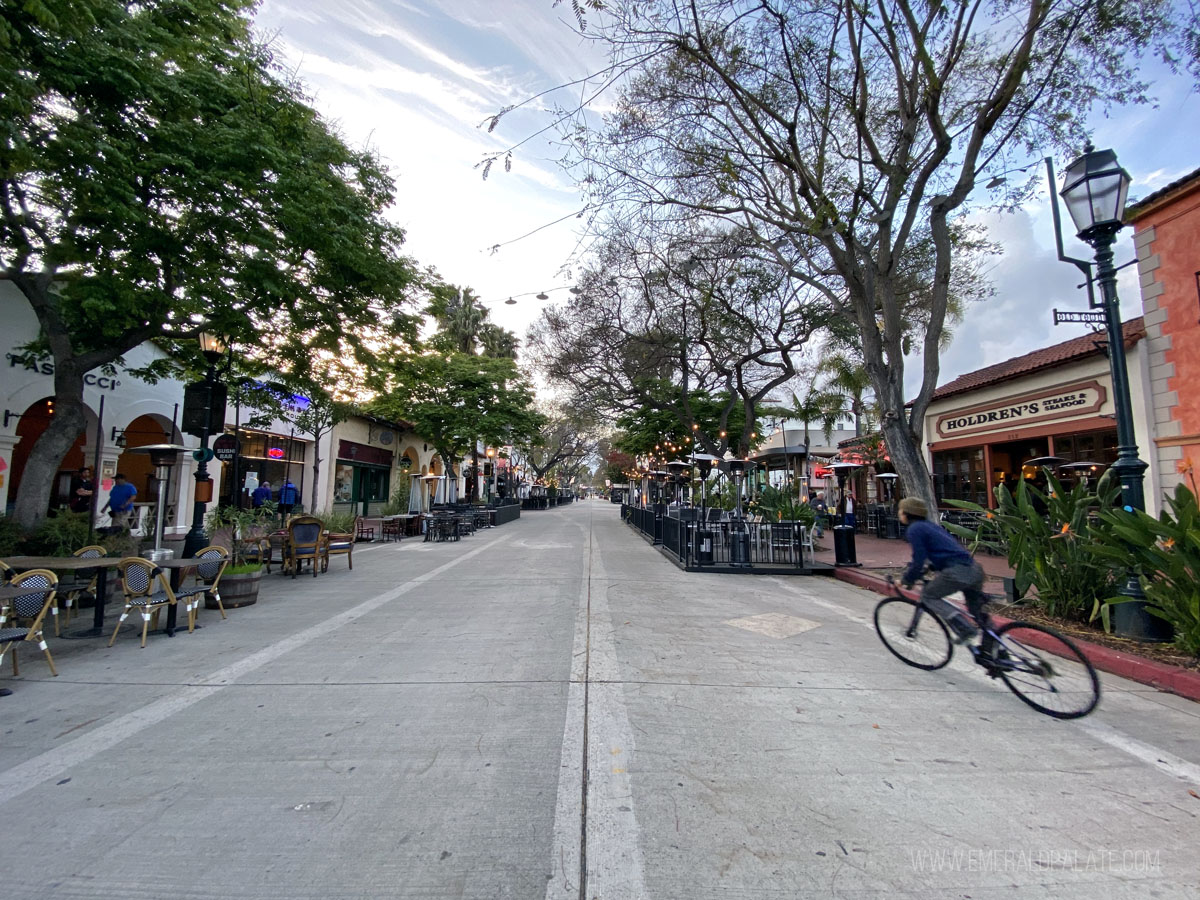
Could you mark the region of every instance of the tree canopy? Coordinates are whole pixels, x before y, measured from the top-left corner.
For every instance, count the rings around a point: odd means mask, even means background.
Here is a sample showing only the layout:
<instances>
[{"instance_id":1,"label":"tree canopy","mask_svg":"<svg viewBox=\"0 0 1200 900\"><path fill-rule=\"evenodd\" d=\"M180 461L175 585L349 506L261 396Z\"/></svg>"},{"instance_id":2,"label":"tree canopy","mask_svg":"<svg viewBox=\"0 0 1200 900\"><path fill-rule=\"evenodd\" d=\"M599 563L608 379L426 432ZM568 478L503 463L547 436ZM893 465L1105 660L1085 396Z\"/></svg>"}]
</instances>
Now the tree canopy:
<instances>
[{"instance_id":1,"label":"tree canopy","mask_svg":"<svg viewBox=\"0 0 1200 900\"><path fill-rule=\"evenodd\" d=\"M201 329L217 333L239 350L298 378L321 371L323 360L353 358L360 369L396 333L412 334L412 320L400 310L414 267L399 254L404 234L382 216L393 197L393 182L373 153L352 149L312 110L298 85L279 75L267 50L253 41L249 29L250 0L43 0L0 7L0 262L4 276L21 291L37 315L42 336L28 351L54 360L56 417L33 448L17 501L16 517L28 525L45 514L53 472L83 426L83 374L115 362L146 340L186 354Z\"/></svg>"}]
</instances>

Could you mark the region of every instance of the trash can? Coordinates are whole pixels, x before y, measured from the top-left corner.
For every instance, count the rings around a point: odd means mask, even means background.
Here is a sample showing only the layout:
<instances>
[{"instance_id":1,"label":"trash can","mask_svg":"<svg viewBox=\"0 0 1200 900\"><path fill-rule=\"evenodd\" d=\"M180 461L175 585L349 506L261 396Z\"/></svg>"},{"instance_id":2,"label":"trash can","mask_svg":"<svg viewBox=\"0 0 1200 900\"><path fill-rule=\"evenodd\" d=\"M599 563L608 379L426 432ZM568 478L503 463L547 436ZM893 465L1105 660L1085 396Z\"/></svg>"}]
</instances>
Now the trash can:
<instances>
[{"instance_id":1,"label":"trash can","mask_svg":"<svg viewBox=\"0 0 1200 900\"><path fill-rule=\"evenodd\" d=\"M744 524L739 522L730 525L730 564L733 566L750 567L750 535Z\"/></svg>"},{"instance_id":2,"label":"trash can","mask_svg":"<svg viewBox=\"0 0 1200 900\"><path fill-rule=\"evenodd\" d=\"M860 565L856 559L855 536L855 529L848 525L838 525L832 529L834 536L835 566L851 567Z\"/></svg>"},{"instance_id":3,"label":"trash can","mask_svg":"<svg viewBox=\"0 0 1200 900\"><path fill-rule=\"evenodd\" d=\"M713 564L713 549L714 533L710 530L695 529L694 534L694 544L693 555L697 564L702 565Z\"/></svg>"}]
</instances>

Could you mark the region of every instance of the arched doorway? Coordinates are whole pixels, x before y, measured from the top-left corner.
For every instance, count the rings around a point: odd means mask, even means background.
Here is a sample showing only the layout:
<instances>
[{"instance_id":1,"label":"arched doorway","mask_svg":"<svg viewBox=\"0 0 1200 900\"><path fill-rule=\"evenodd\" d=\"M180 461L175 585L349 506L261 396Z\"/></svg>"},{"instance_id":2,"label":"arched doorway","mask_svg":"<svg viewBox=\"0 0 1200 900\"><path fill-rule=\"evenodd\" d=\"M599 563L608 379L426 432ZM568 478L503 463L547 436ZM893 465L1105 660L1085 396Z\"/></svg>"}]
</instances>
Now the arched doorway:
<instances>
[{"instance_id":1,"label":"arched doorway","mask_svg":"<svg viewBox=\"0 0 1200 900\"><path fill-rule=\"evenodd\" d=\"M15 431L19 439L13 448L8 481L7 503L11 506L16 500L24 470L33 447L49 425L54 415L54 397L46 397L34 402L20 416ZM71 477L84 465L91 463L85 459L84 449L89 433L94 433L97 419L91 409L85 406L86 424L60 463L51 493L50 506L51 510L66 507L68 501Z\"/></svg>"},{"instance_id":2,"label":"arched doorway","mask_svg":"<svg viewBox=\"0 0 1200 900\"><path fill-rule=\"evenodd\" d=\"M127 479L137 490L135 506L156 503L158 496L158 483L149 453L129 452L135 448L153 444L172 443L169 421L157 415L147 414L138 417L126 426L123 433L124 449L117 460L117 471L125 475ZM167 501L169 509L171 501L169 496Z\"/></svg>"}]
</instances>

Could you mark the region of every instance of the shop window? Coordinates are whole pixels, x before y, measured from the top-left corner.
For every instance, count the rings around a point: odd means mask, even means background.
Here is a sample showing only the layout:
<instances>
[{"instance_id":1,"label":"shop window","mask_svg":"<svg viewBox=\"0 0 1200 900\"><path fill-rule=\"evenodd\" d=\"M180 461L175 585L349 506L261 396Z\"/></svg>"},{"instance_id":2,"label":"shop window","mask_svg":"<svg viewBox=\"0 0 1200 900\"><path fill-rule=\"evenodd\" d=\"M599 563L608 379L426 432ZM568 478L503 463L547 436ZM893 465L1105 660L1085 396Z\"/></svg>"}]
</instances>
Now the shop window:
<instances>
[{"instance_id":1,"label":"shop window","mask_svg":"<svg viewBox=\"0 0 1200 900\"><path fill-rule=\"evenodd\" d=\"M935 491L940 501L953 500L964 500L986 505L988 492L987 475L984 469L983 447L935 453L933 457L933 476Z\"/></svg>"}]
</instances>

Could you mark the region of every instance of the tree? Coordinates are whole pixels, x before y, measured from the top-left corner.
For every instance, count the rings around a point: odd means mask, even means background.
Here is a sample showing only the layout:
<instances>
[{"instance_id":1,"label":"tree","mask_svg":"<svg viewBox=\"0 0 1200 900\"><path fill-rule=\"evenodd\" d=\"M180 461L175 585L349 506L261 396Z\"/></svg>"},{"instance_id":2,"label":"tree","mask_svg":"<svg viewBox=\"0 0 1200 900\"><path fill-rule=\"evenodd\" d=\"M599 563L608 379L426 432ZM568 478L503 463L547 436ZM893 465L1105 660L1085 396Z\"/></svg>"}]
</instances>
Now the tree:
<instances>
[{"instance_id":1,"label":"tree","mask_svg":"<svg viewBox=\"0 0 1200 900\"><path fill-rule=\"evenodd\" d=\"M275 78L271 56L249 36L250 0L44 0L0 7L0 121L0 265L38 317L42 336L25 352L53 361L56 416L32 449L16 502L15 519L29 526L45 515L56 468L84 426L83 377L91 370L117 364L130 349L148 341L185 356L200 330L214 331L245 355L270 360L276 369L304 373L318 353L370 361L373 348L412 324L399 310L413 267L398 254L404 234L382 216L392 199L393 183L373 154L350 149L306 104L298 85ZM161 365L142 374L152 378L164 372Z\"/></svg>"},{"instance_id":2,"label":"tree","mask_svg":"<svg viewBox=\"0 0 1200 900\"><path fill-rule=\"evenodd\" d=\"M557 467L570 468L586 461L595 454L598 444L595 422L590 416L573 407L543 411L543 424L531 442L526 454L526 463L538 480Z\"/></svg>"},{"instance_id":3,"label":"tree","mask_svg":"<svg viewBox=\"0 0 1200 900\"><path fill-rule=\"evenodd\" d=\"M838 279L835 304L858 328L864 363L882 413L881 426L894 463L911 491L935 501L919 440L939 371L938 356L955 269L954 231L979 180L1011 173L1032 155L1083 144L1085 117L1093 106L1147 100L1136 66L1144 49L1175 44L1180 33L1167 0L1123 0L1102 4L1069 0L1031 0L1021 3L914 4L906 0L869 4L807 0L651 0L616 6L600 33L612 51L612 69L631 74L602 135L577 127L566 132L575 149L571 159L591 191L590 204L670 206L725 219L751 231L789 267ZM925 252L931 260L922 292L927 311L916 346L922 361L922 385L906 409L904 355L914 255ZM1013 204L1029 193L1029 181L1004 198Z\"/></svg>"},{"instance_id":4,"label":"tree","mask_svg":"<svg viewBox=\"0 0 1200 900\"><path fill-rule=\"evenodd\" d=\"M369 404L367 408L382 416L411 422L416 432L429 439L442 459L447 473L452 473L457 462L481 440L492 445L533 440L544 418L532 408L534 396L532 386L520 373L512 359L491 359L463 353L443 353L425 350L407 352L398 356L389 367L386 390Z\"/></svg>"},{"instance_id":5,"label":"tree","mask_svg":"<svg viewBox=\"0 0 1200 900\"><path fill-rule=\"evenodd\" d=\"M325 390L312 390L311 395L293 407L295 411L292 420L297 430L312 437L313 441L313 503L315 504L317 487L320 483L320 442L323 436L339 424L348 419L353 412L352 405L336 399L331 393Z\"/></svg>"},{"instance_id":6,"label":"tree","mask_svg":"<svg viewBox=\"0 0 1200 900\"><path fill-rule=\"evenodd\" d=\"M669 413L685 435L700 419L713 420L697 435L708 452L720 455L730 446L743 455L749 448L759 409L773 390L796 375L795 358L817 329L826 323L830 307L821 290L747 254L748 233L729 229L662 236L652 228L645 233L614 230L600 247L596 261L579 278L581 292L561 307L548 308L529 334L529 343L547 378L570 389L574 403L586 405L609 422L653 410ZM701 416L697 407L719 398L722 408Z\"/></svg>"}]
</instances>

